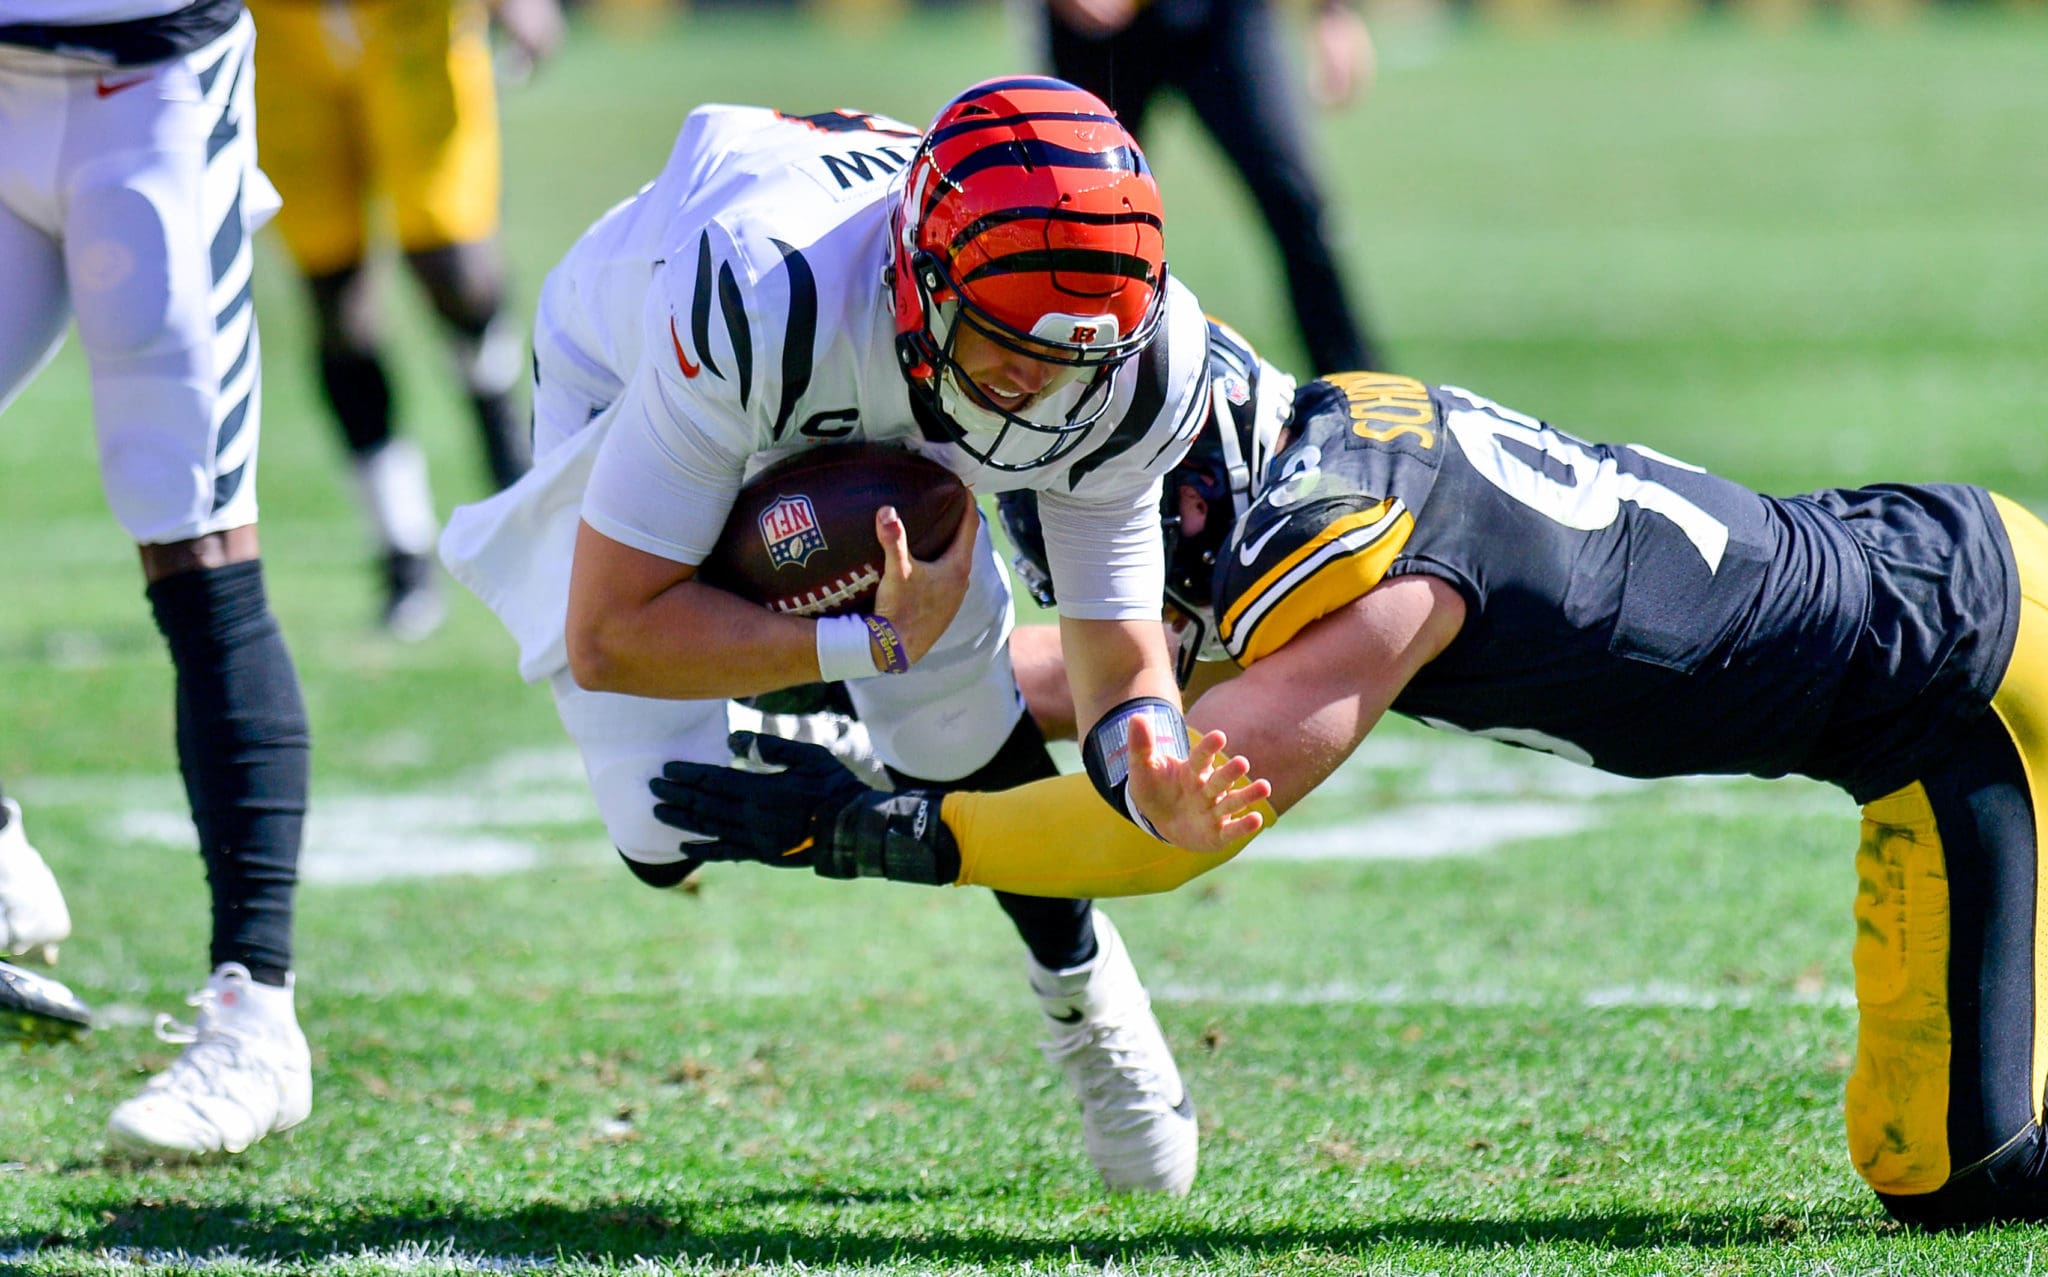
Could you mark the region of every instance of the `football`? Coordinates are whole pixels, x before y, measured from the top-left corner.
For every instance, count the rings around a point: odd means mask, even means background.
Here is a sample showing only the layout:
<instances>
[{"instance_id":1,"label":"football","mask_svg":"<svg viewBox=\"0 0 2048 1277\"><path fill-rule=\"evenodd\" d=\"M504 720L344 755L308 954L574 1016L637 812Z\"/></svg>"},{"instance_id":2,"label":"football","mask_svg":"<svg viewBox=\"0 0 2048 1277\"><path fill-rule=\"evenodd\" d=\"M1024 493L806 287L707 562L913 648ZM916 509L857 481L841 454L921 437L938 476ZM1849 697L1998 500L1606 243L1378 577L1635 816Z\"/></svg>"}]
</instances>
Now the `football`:
<instances>
[{"instance_id":1,"label":"football","mask_svg":"<svg viewBox=\"0 0 2048 1277\"><path fill-rule=\"evenodd\" d=\"M713 552L701 566L698 579L780 612L811 618L870 611L880 579L882 552L873 528L876 509L893 504L905 523L911 553L921 559L935 558L943 551L974 504L968 489L945 467L903 449L870 444L840 444L809 449L780 460L750 479L740 490Z\"/></svg>"}]
</instances>

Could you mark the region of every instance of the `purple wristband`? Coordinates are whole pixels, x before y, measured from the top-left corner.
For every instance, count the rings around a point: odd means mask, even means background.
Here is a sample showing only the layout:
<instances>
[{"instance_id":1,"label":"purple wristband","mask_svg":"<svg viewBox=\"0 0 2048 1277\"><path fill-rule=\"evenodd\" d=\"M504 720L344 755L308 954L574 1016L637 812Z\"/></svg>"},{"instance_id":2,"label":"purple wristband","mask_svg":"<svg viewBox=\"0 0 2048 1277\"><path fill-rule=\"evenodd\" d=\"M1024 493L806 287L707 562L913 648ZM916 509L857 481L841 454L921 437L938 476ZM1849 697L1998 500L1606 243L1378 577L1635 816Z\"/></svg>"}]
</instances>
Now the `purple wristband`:
<instances>
[{"instance_id":1,"label":"purple wristband","mask_svg":"<svg viewBox=\"0 0 2048 1277\"><path fill-rule=\"evenodd\" d=\"M908 671L910 667L907 651L898 632L890 621L880 616L866 615L862 617L882 658L881 673L900 674Z\"/></svg>"}]
</instances>

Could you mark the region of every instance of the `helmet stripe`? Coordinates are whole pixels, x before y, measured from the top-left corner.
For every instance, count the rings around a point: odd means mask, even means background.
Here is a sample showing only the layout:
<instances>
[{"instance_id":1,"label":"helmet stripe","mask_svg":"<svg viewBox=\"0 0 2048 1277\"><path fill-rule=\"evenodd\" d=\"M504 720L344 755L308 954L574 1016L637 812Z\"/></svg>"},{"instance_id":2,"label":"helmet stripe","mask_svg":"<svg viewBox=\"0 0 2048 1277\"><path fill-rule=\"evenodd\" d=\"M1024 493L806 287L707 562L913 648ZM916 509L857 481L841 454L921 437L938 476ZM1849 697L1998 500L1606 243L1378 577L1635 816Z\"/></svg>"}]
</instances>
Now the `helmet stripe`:
<instances>
[{"instance_id":1,"label":"helmet stripe","mask_svg":"<svg viewBox=\"0 0 2048 1277\"><path fill-rule=\"evenodd\" d=\"M995 127L1013 126L1022 123L1049 121L1059 121L1085 125L1108 125L1121 127L1113 115L1094 112L1054 111L1018 112L1005 115L990 114L972 117L934 130L929 136L931 145L935 147L962 135Z\"/></svg>"},{"instance_id":2,"label":"helmet stripe","mask_svg":"<svg viewBox=\"0 0 2048 1277\"><path fill-rule=\"evenodd\" d=\"M954 235L948 247L950 251L956 253L980 235L1011 222L1033 220L1062 221L1098 226L1141 225L1163 233L1163 220L1152 212L1128 209L1109 212L1097 212L1049 207L1019 207L992 212L977 219Z\"/></svg>"},{"instance_id":3,"label":"helmet stripe","mask_svg":"<svg viewBox=\"0 0 2048 1277\"><path fill-rule=\"evenodd\" d=\"M991 277L1033 272L1119 276L1145 283L1153 283L1151 265L1143 256L1092 249L1070 248L1022 251L989 261L973 269L960 283L969 284Z\"/></svg>"},{"instance_id":4,"label":"helmet stripe","mask_svg":"<svg viewBox=\"0 0 2048 1277\"><path fill-rule=\"evenodd\" d=\"M1040 168L1075 168L1148 174L1149 170L1141 154L1132 147L1121 146L1094 151L1079 150L1036 139L1016 139L1003 144L985 147L941 169L941 178L957 186L976 174L999 167Z\"/></svg>"}]
</instances>

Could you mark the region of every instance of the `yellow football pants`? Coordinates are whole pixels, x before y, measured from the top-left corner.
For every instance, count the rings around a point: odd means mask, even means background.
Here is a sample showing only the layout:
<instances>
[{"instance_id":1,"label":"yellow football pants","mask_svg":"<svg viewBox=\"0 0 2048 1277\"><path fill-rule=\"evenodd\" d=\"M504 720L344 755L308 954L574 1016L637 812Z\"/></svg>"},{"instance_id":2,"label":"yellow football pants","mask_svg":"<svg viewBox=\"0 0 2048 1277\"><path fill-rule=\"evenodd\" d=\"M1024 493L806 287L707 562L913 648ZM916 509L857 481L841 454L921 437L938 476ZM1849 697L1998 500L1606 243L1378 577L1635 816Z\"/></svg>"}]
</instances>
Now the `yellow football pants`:
<instances>
[{"instance_id":1,"label":"yellow football pants","mask_svg":"<svg viewBox=\"0 0 2048 1277\"><path fill-rule=\"evenodd\" d=\"M480 0L250 0L258 31L256 88L262 165L285 200L275 223L303 272L317 277L351 267L363 261L373 198L388 199L401 248L418 251L489 239L499 228L501 168L496 99L487 37L488 13Z\"/></svg>"},{"instance_id":2,"label":"yellow football pants","mask_svg":"<svg viewBox=\"0 0 2048 1277\"><path fill-rule=\"evenodd\" d=\"M1855 1166L1895 1216L1930 1226L2048 1216L2043 1098L2048 1079L2048 880L2039 863L2048 839L2039 787L2048 775L2048 527L2011 502L1994 496L2020 575L2021 615L2014 653L1987 715L1926 776L1865 806L1859 851L1854 964L1860 1022L1857 1056L1846 1094L1847 1137Z\"/></svg>"}]
</instances>

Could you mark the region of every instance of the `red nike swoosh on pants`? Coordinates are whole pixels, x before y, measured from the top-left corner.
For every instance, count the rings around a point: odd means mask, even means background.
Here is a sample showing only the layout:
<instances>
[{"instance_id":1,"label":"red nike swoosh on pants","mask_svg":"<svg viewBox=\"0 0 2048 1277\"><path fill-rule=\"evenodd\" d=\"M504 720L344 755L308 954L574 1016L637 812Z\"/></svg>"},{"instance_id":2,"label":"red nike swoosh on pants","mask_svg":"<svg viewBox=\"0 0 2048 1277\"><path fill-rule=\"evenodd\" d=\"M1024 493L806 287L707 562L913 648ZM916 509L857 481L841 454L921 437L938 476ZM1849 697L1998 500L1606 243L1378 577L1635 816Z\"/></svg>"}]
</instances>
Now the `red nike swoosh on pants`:
<instances>
[{"instance_id":1,"label":"red nike swoosh on pants","mask_svg":"<svg viewBox=\"0 0 2048 1277\"><path fill-rule=\"evenodd\" d=\"M151 78L148 74L110 83L103 75L96 80L96 95L103 99L127 89L146 82Z\"/></svg>"},{"instance_id":2,"label":"red nike swoosh on pants","mask_svg":"<svg viewBox=\"0 0 2048 1277\"><path fill-rule=\"evenodd\" d=\"M686 378L695 378L701 370L700 366L691 363L685 354L676 329L675 320L671 315L670 328L673 348L678 365Z\"/></svg>"}]
</instances>

